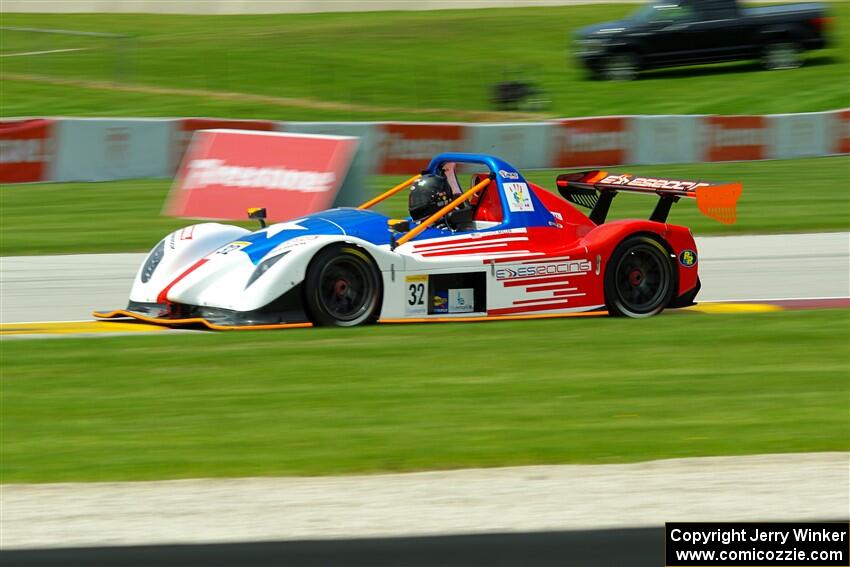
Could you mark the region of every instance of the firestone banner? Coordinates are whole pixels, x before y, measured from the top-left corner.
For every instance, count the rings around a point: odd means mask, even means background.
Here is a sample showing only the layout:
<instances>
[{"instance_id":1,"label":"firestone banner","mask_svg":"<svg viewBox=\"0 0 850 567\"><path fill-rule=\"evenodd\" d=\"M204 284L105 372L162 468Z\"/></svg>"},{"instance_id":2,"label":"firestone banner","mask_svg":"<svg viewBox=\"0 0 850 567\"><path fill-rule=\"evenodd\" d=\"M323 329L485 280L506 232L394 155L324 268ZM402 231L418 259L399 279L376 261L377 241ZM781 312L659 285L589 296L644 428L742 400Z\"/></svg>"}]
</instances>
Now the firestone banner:
<instances>
[{"instance_id":1,"label":"firestone banner","mask_svg":"<svg viewBox=\"0 0 850 567\"><path fill-rule=\"evenodd\" d=\"M380 133L378 156L378 174L406 174L423 170L435 155L445 152L465 152L466 124L406 123L384 123L378 125Z\"/></svg>"},{"instance_id":2,"label":"firestone banner","mask_svg":"<svg viewBox=\"0 0 850 567\"><path fill-rule=\"evenodd\" d=\"M0 122L0 183L40 182L50 180L50 169L53 159L54 137L54 121L47 119L30 119L25 120L6 121Z\"/></svg>"},{"instance_id":3,"label":"firestone banner","mask_svg":"<svg viewBox=\"0 0 850 567\"><path fill-rule=\"evenodd\" d=\"M282 221L330 208L345 177L357 146L357 138L223 130L207 130L196 133L180 167L166 207L167 215L211 219L245 219L248 207L266 207L269 220Z\"/></svg>"},{"instance_id":4,"label":"firestone banner","mask_svg":"<svg viewBox=\"0 0 850 567\"><path fill-rule=\"evenodd\" d=\"M617 165L629 162L632 144L632 119L628 117L615 116L609 117L565 119L558 122L558 127L554 134L552 167L580 167Z\"/></svg>"},{"instance_id":5,"label":"firestone banner","mask_svg":"<svg viewBox=\"0 0 850 567\"><path fill-rule=\"evenodd\" d=\"M845 109L831 113L832 120L830 122L831 126L830 139L830 153L837 154L846 154L850 153L850 109Z\"/></svg>"},{"instance_id":6,"label":"firestone banner","mask_svg":"<svg viewBox=\"0 0 850 567\"><path fill-rule=\"evenodd\" d=\"M703 155L701 160L709 162L759 160L767 159L769 152L770 133L768 120L763 116L703 116L702 129L703 138L701 145Z\"/></svg>"}]
</instances>

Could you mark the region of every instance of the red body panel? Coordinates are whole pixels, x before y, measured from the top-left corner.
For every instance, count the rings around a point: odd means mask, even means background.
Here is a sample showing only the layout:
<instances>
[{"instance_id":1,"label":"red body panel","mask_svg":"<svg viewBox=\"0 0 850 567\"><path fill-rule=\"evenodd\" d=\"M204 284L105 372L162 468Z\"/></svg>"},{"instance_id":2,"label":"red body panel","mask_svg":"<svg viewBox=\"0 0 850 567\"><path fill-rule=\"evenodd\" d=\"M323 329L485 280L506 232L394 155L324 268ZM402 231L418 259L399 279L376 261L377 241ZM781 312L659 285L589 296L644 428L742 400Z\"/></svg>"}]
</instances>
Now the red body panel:
<instances>
[{"instance_id":1,"label":"red body panel","mask_svg":"<svg viewBox=\"0 0 850 567\"><path fill-rule=\"evenodd\" d=\"M527 254L487 260L487 264L492 264L503 287L520 291L525 295L514 301L513 307L488 310L488 315L509 315L549 310L604 305L604 272L614 251L623 240L635 234L650 234L656 236L669 249L671 262L676 268L678 283L676 297L685 294L697 285L698 271L696 246L689 228L646 220L616 220L597 226L571 204L543 188L532 184L531 188L539 199L558 220L556 227L528 227L525 236L497 235L466 242L456 241L458 246L440 247L435 243L424 255L443 256L495 252L514 252ZM680 260L680 255L690 251L687 265Z\"/></svg>"}]
</instances>

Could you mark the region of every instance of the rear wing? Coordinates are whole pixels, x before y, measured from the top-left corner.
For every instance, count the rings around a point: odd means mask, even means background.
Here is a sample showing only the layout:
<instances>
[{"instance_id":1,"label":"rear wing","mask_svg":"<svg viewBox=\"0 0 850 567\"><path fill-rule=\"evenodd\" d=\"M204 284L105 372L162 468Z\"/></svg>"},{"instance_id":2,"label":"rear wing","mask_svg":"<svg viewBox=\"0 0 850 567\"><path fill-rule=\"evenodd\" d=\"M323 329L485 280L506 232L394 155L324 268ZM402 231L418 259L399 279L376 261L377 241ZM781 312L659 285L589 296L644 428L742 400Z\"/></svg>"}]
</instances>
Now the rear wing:
<instances>
[{"instance_id":1,"label":"rear wing","mask_svg":"<svg viewBox=\"0 0 850 567\"><path fill-rule=\"evenodd\" d=\"M683 197L696 199L699 210L705 215L725 224L733 224L736 219L736 205L742 191L742 185L738 183L718 183L645 177L595 170L558 175L556 181L559 191L564 198L575 204L592 209L589 218L596 224L604 223L613 199L619 191L624 191L659 195L659 201L650 217L651 221L666 222L671 206Z\"/></svg>"}]
</instances>

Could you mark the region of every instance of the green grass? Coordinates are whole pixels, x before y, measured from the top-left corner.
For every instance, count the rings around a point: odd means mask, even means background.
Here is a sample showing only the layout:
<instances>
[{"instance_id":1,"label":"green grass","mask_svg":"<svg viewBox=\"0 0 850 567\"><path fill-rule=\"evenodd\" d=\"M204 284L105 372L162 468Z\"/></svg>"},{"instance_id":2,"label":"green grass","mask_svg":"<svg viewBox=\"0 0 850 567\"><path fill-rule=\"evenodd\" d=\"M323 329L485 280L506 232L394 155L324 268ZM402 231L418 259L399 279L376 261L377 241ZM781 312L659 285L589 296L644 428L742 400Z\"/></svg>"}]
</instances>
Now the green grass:
<instances>
[{"instance_id":1,"label":"green grass","mask_svg":"<svg viewBox=\"0 0 850 567\"><path fill-rule=\"evenodd\" d=\"M189 116L231 117L270 120L337 121L380 121L386 119L386 114L378 111L354 111L302 108L286 105L259 104L237 98L219 99L209 97L110 90L93 88L60 86L2 78L0 85L0 117L17 116L156 117ZM421 120L423 116L416 112L400 112L392 116L399 120ZM448 114L443 119L461 119L465 117ZM69 90L73 90L74 96L66 96Z\"/></svg>"},{"instance_id":2,"label":"green grass","mask_svg":"<svg viewBox=\"0 0 850 567\"><path fill-rule=\"evenodd\" d=\"M844 310L738 315L673 314L642 321L603 318L473 324L455 324L139 337L3 341L1 482L91 481L270 475L310 475L560 463L613 463L677 457L816 451L848 451L848 312Z\"/></svg>"},{"instance_id":3,"label":"green grass","mask_svg":"<svg viewBox=\"0 0 850 567\"><path fill-rule=\"evenodd\" d=\"M133 180L101 183L60 183L4 186L0 188L0 255L89 252L146 251L167 233L192 221L164 217L160 215L171 180ZM701 215L693 202L685 200L674 207L669 221L688 226L698 235L846 230L850 227L850 156L798 160L657 166L626 167L629 172L744 182L744 192L740 202L738 222L734 226L722 225ZM656 200L640 195L619 195L612 209L612 217L648 218ZM391 216L406 216L406 201L403 195L385 202L382 210ZM552 189L557 171L528 171L530 180ZM401 178L377 176L370 179L369 194L376 194ZM242 223L250 228L255 223Z\"/></svg>"},{"instance_id":4,"label":"green grass","mask_svg":"<svg viewBox=\"0 0 850 567\"><path fill-rule=\"evenodd\" d=\"M200 115L281 119L407 119L442 120L469 117L464 113L489 109L489 86L511 73L537 81L553 99L548 115L565 116L659 113L773 113L827 110L848 106L850 5L836 1L827 8L835 19L831 48L807 55L807 66L793 71L761 72L754 64L742 63L651 72L634 83L614 84L590 81L568 54L571 34L582 26L625 16L636 6L619 4L544 8L249 16L203 16L92 14L2 14L2 25L121 33L134 36L132 43L120 48L119 42L84 37L4 32L0 38L0 52L86 48L82 51L2 59L2 112L3 116L56 114L75 115ZM113 92L112 86L203 90L207 95L152 94ZM295 105L214 97L223 92L303 99ZM35 76L107 82L97 88L84 88L40 82ZM354 106L349 110L311 108L309 101L327 101ZM437 113L421 113L426 108L445 110Z\"/></svg>"}]
</instances>

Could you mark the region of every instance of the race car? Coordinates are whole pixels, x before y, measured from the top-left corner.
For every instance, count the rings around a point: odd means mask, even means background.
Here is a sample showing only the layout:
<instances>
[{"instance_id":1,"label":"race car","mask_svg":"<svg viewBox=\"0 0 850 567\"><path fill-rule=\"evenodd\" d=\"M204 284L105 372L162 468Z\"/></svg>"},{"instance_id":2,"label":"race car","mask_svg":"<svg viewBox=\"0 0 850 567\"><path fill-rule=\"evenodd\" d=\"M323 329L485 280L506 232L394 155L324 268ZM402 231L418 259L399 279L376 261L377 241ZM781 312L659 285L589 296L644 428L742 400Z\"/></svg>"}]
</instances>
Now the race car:
<instances>
[{"instance_id":1,"label":"race car","mask_svg":"<svg viewBox=\"0 0 850 567\"><path fill-rule=\"evenodd\" d=\"M252 209L249 216L260 219L261 229L254 231L218 223L197 224L175 231L156 244L138 270L126 309L94 313L99 319L134 318L167 325L201 323L211 328L270 328L315 325L348 327L372 322L443 321L546 317L604 309L611 315L641 318L693 304L700 287L698 253L690 229L666 223L671 206L681 198L695 198L701 212L727 224L733 222L741 185L645 177L596 170L560 174L555 181L561 197L527 181L519 171L500 158L476 154L446 153L436 156L424 171L356 208L337 208L265 226L265 209ZM606 221L611 202L621 190L658 196L658 201L648 219ZM395 220L372 210L374 205L408 188L411 217ZM472 179L466 189L458 175L466 170ZM575 206L590 209L586 215Z\"/></svg>"}]
</instances>

